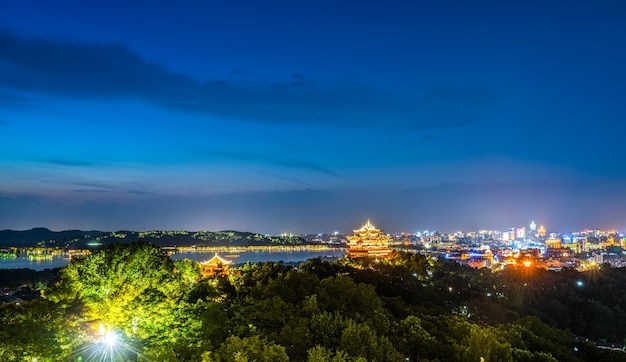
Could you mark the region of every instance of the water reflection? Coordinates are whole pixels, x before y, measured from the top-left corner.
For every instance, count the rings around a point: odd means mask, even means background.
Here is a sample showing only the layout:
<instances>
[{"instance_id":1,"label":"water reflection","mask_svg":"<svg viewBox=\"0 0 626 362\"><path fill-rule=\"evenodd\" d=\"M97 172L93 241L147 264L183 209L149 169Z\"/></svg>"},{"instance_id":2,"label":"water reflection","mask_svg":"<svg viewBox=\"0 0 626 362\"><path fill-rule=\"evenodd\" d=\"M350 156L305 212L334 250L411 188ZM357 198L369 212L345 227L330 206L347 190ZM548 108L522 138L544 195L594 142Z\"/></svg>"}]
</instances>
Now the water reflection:
<instances>
[{"instance_id":1,"label":"water reflection","mask_svg":"<svg viewBox=\"0 0 626 362\"><path fill-rule=\"evenodd\" d=\"M281 249L280 251L272 250L256 250L246 251L243 247L234 251L220 252L220 256L233 261L235 265L244 264L249 261L252 263L269 261L291 263L298 262L302 262L312 258L320 258L331 261L337 260L345 255L345 249L337 248L318 250L296 248L292 250ZM34 260L23 257L13 258L0 259L0 269L12 269L27 268L37 270L49 269L63 267L70 263L70 259L65 257L55 257L47 259ZM182 252L171 255L172 260L188 259L199 262L210 259L214 254L214 252Z\"/></svg>"}]
</instances>

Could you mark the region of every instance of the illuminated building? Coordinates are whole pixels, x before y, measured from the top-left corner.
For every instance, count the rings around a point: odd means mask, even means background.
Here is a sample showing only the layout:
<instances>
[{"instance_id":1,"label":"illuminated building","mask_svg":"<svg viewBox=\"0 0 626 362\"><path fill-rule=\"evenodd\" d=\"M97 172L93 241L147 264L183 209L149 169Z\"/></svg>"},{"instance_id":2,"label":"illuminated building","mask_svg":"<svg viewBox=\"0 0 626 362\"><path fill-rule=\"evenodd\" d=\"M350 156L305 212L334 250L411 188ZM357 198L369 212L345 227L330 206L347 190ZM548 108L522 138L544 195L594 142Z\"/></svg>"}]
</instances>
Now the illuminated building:
<instances>
[{"instance_id":1,"label":"illuminated building","mask_svg":"<svg viewBox=\"0 0 626 362\"><path fill-rule=\"evenodd\" d=\"M467 265L472 268L477 269L479 269L487 267L487 261L483 259L472 259L468 261Z\"/></svg>"},{"instance_id":2,"label":"illuminated building","mask_svg":"<svg viewBox=\"0 0 626 362\"><path fill-rule=\"evenodd\" d=\"M587 243L586 246L586 251L600 251L604 249L604 247L602 243Z\"/></svg>"},{"instance_id":3,"label":"illuminated building","mask_svg":"<svg viewBox=\"0 0 626 362\"><path fill-rule=\"evenodd\" d=\"M354 235L347 237L349 249L347 251L351 258L364 257L387 257L392 251L389 247L389 238L382 232L384 231L375 228L368 219L366 224L359 229L354 231Z\"/></svg>"},{"instance_id":4,"label":"illuminated building","mask_svg":"<svg viewBox=\"0 0 626 362\"><path fill-rule=\"evenodd\" d=\"M546 231L543 225L541 225L538 230L538 236L541 237L545 237L546 235Z\"/></svg>"},{"instance_id":5,"label":"illuminated building","mask_svg":"<svg viewBox=\"0 0 626 362\"><path fill-rule=\"evenodd\" d=\"M599 265L604 263L603 255L600 253L596 253L598 254L594 254L594 262Z\"/></svg>"},{"instance_id":6,"label":"illuminated building","mask_svg":"<svg viewBox=\"0 0 626 362\"><path fill-rule=\"evenodd\" d=\"M507 241L511 240L509 238L509 233L507 232L503 232L501 238L502 241Z\"/></svg>"},{"instance_id":7,"label":"illuminated building","mask_svg":"<svg viewBox=\"0 0 626 362\"><path fill-rule=\"evenodd\" d=\"M580 253L586 252L588 251L587 244L587 239L586 237L576 236L573 241L577 244L577 252Z\"/></svg>"},{"instance_id":8,"label":"illuminated building","mask_svg":"<svg viewBox=\"0 0 626 362\"><path fill-rule=\"evenodd\" d=\"M519 227L515 228L515 238L518 239L524 239L526 234L526 231L524 227Z\"/></svg>"},{"instance_id":9,"label":"illuminated building","mask_svg":"<svg viewBox=\"0 0 626 362\"><path fill-rule=\"evenodd\" d=\"M209 277L217 275L224 276L228 274L228 268L232 261L222 258L215 252L215 256L207 261L201 262L200 264L202 268L202 273L203 277Z\"/></svg>"},{"instance_id":10,"label":"illuminated building","mask_svg":"<svg viewBox=\"0 0 626 362\"><path fill-rule=\"evenodd\" d=\"M515 228L510 228L508 232L509 234L509 240L515 240Z\"/></svg>"},{"instance_id":11,"label":"illuminated building","mask_svg":"<svg viewBox=\"0 0 626 362\"><path fill-rule=\"evenodd\" d=\"M531 221L530 226L530 231L531 233L535 233L537 228L537 227L534 221Z\"/></svg>"},{"instance_id":12,"label":"illuminated building","mask_svg":"<svg viewBox=\"0 0 626 362\"><path fill-rule=\"evenodd\" d=\"M569 241L570 242L562 242L561 244L561 248L565 249L569 249L573 252L578 252L579 247L577 243L576 242L572 242L571 238Z\"/></svg>"},{"instance_id":13,"label":"illuminated building","mask_svg":"<svg viewBox=\"0 0 626 362\"><path fill-rule=\"evenodd\" d=\"M546 240L545 239L545 243L546 249L557 249L561 248L561 240L557 238L550 238Z\"/></svg>"}]
</instances>

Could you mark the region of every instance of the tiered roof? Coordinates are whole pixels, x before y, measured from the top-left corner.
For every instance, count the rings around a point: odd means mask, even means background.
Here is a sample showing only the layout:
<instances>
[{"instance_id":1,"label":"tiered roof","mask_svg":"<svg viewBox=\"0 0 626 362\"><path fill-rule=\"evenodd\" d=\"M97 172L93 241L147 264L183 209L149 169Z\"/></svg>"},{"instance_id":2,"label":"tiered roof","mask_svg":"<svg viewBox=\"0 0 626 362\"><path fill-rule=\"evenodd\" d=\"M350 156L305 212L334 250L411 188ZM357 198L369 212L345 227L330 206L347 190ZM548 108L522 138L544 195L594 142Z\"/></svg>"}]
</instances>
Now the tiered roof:
<instances>
[{"instance_id":1,"label":"tiered roof","mask_svg":"<svg viewBox=\"0 0 626 362\"><path fill-rule=\"evenodd\" d=\"M381 257L387 257L391 251L389 248L389 238L384 234L382 230L377 229L369 220L359 229L353 231L355 235L347 236L349 249L348 250L349 257L362 257L366 256Z\"/></svg>"},{"instance_id":2,"label":"tiered roof","mask_svg":"<svg viewBox=\"0 0 626 362\"><path fill-rule=\"evenodd\" d=\"M206 261L200 262L201 265L206 266L228 265L232 263L232 261L230 260L225 259L219 256L217 252L216 252L214 256L210 259Z\"/></svg>"},{"instance_id":3,"label":"tiered roof","mask_svg":"<svg viewBox=\"0 0 626 362\"><path fill-rule=\"evenodd\" d=\"M203 270L203 276L207 277L215 275L224 275L228 274L228 268L232 261L223 258L219 256L217 251L214 256L210 259L206 261L200 262L200 264Z\"/></svg>"}]
</instances>

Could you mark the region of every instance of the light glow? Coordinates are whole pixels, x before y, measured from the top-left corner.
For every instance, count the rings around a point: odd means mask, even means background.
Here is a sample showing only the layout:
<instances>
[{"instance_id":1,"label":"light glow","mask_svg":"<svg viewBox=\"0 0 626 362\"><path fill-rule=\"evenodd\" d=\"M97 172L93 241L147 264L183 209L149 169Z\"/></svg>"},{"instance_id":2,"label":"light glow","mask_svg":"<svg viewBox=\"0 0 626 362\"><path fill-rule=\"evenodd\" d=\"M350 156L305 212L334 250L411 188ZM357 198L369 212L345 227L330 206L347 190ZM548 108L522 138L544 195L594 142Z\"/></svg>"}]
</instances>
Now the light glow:
<instances>
[{"instance_id":1,"label":"light glow","mask_svg":"<svg viewBox=\"0 0 626 362\"><path fill-rule=\"evenodd\" d=\"M109 331L105 333L102 340L105 344L111 347L112 347L117 343L118 339L117 333L116 333L113 331Z\"/></svg>"}]
</instances>

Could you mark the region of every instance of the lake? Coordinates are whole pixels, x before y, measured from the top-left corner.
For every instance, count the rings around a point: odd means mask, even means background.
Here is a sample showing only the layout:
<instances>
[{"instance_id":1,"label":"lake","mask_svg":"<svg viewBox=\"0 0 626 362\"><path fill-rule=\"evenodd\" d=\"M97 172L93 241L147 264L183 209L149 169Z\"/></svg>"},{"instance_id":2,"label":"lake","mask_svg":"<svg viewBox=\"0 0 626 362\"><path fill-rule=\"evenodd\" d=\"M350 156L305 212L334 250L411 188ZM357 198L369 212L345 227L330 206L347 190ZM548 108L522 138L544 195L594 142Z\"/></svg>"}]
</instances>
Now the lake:
<instances>
[{"instance_id":1,"label":"lake","mask_svg":"<svg viewBox=\"0 0 626 362\"><path fill-rule=\"evenodd\" d=\"M324 260L335 261L345 255L345 249L339 248L331 248L321 250L303 249L285 250L287 249L275 250L255 250L245 251L219 252L220 257L233 261L234 265L243 264L249 261L252 263L272 261L289 263L296 262L302 262L312 258L316 258L320 257ZM67 265L71 259L60 257L44 260L30 260L24 256L24 258L8 259L0 259L0 269L9 269L28 268L36 270L41 270L62 267ZM213 252L182 252L170 256L174 260L188 259L199 262L212 258L216 254Z\"/></svg>"}]
</instances>

